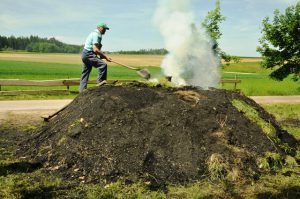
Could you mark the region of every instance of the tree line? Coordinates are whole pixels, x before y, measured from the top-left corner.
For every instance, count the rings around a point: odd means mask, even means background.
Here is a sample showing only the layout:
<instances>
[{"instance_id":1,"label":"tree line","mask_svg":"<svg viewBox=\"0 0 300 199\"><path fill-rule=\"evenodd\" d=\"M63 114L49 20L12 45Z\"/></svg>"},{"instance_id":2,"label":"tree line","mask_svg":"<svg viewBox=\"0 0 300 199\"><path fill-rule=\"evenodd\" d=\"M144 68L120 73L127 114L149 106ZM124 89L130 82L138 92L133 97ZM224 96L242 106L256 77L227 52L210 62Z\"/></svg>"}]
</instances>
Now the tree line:
<instances>
[{"instance_id":1,"label":"tree line","mask_svg":"<svg viewBox=\"0 0 300 199\"><path fill-rule=\"evenodd\" d=\"M9 37L3 36L0 35L0 50L5 51L5 50L12 51L16 50L32 52L53 53L78 53L82 51L83 46L77 45L66 44L54 38L41 38L37 36L24 37L20 37L10 36Z\"/></svg>"},{"instance_id":2,"label":"tree line","mask_svg":"<svg viewBox=\"0 0 300 199\"><path fill-rule=\"evenodd\" d=\"M0 35L0 51L25 51L30 52L53 53L79 53L83 50L83 46L77 45L66 44L54 38L41 38L37 36L24 37L20 37L10 36L9 37L3 36ZM126 54L140 54L163 55L167 54L167 50L163 48L161 49L145 49L135 50L123 51L109 52L107 53Z\"/></svg>"},{"instance_id":3,"label":"tree line","mask_svg":"<svg viewBox=\"0 0 300 199\"><path fill-rule=\"evenodd\" d=\"M117 51L113 53L122 54L142 54L157 55L165 55L169 52L166 49L162 48L160 49L145 49L124 51Z\"/></svg>"}]
</instances>

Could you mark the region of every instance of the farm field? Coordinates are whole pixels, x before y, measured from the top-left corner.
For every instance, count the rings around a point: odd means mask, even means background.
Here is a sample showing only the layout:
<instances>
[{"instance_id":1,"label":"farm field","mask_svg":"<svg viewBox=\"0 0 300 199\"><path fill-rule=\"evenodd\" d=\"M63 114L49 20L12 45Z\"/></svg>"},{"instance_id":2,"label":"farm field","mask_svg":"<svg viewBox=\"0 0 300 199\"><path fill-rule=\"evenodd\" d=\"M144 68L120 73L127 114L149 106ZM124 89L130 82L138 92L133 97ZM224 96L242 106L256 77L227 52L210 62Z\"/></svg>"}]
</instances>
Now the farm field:
<instances>
[{"instance_id":1,"label":"farm field","mask_svg":"<svg viewBox=\"0 0 300 199\"><path fill-rule=\"evenodd\" d=\"M80 54L73 54L51 53L40 53L18 52L1 52L0 50L0 60L4 60L25 61L37 62L56 63L77 64L81 64L81 61ZM129 65L136 66L155 66L159 67L162 60L163 60L164 56L162 55L133 55L109 54L110 57L120 62L125 62ZM241 62L257 62L261 61L261 58L241 58Z\"/></svg>"},{"instance_id":2,"label":"farm field","mask_svg":"<svg viewBox=\"0 0 300 199\"><path fill-rule=\"evenodd\" d=\"M79 54L75 54L43 53L45 54L39 53L1 53L0 51L0 60L16 61L33 62L49 63L72 64L77 64L81 65L81 55ZM112 59L122 63L123 62L129 65L134 66L140 66L144 67L149 66L156 66L156 67L160 66L161 60L162 62L163 56L161 55L126 55L112 54L108 54L108 56L112 58Z\"/></svg>"},{"instance_id":3,"label":"farm field","mask_svg":"<svg viewBox=\"0 0 300 199\"><path fill-rule=\"evenodd\" d=\"M81 72L81 66L80 55L56 54L44 54L22 53L0 53L0 79L21 79L44 80L57 79L80 78ZM245 58L239 63L233 63L228 66L224 66L221 72L222 76L222 79L241 79L242 83L237 86L246 96L261 96L290 95L300 95L300 82L294 82L290 77L282 81L271 80L268 75L272 71L261 68L260 65L259 58ZM161 78L161 74L159 66L163 56L149 55L111 55L112 58L127 65L136 67L147 68L151 73L153 78ZM109 63L108 79L123 79L138 80L141 78L135 74L136 72L117 65L113 63ZM32 87L24 87L2 86L2 90L8 90L35 89ZM93 68L90 79L96 79L97 75L97 71ZM223 88L229 89L233 88L233 84L225 84ZM77 90L77 87L72 86L71 90ZM42 90L46 88L38 88Z\"/></svg>"}]
</instances>

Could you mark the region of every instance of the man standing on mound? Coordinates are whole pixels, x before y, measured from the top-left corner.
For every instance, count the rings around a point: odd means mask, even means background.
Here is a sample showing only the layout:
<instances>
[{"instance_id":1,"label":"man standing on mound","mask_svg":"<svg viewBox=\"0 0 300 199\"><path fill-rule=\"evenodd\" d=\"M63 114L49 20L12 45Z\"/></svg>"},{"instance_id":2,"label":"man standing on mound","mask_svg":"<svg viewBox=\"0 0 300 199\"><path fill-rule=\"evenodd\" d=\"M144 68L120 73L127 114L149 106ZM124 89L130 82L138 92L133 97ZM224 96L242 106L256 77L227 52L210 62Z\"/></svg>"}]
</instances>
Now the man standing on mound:
<instances>
[{"instance_id":1,"label":"man standing on mound","mask_svg":"<svg viewBox=\"0 0 300 199\"><path fill-rule=\"evenodd\" d=\"M108 30L109 30L108 26L104 23L97 23L97 27L94 31L90 33L86 40L82 54L82 59L83 65L82 76L81 76L79 92L83 92L83 90L87 88L87 84L89 77L91 71L93 66L98 69L98 73L97 84L99 86L106 83L107 75L107 64L101 59L105 59L110 62L111 58L107 57L101 50L102 45L101 43L102 39L102 35L104 35L107 29ZM98 54L100 57L99 59L97 56Z\"/></svg>"}]
</instances>

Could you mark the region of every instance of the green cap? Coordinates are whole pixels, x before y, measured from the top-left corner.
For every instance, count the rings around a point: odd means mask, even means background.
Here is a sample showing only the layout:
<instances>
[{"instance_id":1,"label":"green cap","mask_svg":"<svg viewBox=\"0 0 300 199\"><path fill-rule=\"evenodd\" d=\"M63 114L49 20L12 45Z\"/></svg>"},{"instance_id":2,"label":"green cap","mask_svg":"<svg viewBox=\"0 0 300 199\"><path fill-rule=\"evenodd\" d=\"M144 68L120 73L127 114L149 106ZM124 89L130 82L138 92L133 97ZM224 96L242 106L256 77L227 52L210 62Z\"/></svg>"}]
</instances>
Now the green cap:
<instances>
[{"instance_id":1,"label":"green cap","mask_svg":"<svg viewBox=\"0 0 300 199\"><path fill-rule=\"evenodd\" d=\"M101 22L97 24L97 27L102 27L108 30L109 30L109 29L106 23Z\"/></svg>"}]
</instances>

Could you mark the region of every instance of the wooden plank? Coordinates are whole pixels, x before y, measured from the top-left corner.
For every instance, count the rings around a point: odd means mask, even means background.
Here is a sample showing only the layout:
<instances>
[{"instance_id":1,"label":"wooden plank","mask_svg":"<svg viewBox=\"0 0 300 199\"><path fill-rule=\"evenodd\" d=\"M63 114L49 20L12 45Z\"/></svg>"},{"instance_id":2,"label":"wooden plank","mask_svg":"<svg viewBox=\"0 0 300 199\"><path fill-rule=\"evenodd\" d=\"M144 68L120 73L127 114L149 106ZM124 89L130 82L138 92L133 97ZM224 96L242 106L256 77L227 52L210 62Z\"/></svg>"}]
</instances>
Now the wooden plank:
<instances>
[{"instance_id":1,"label":"wooden plank","mask_svg":"<svg viewBox=\"0 0 300 199\"><path fill-rule=\"evenodd\" d=\"M0 79L0 86L75 86L80 84L80 79L71 79L53 80L32 80L14 79ZM131 82L134 80L107 80L108 83L123 82ZM95 80L91 80L87 83L92 84L97 84L97 81Z\"/></svg>"},{"instance_id":2,"label":"wooden plank","mask_svg":"<svg viewBox=\"0 0 300 199\"><path fill-rule=\"evenodd\" d=\"M220 80L220 83L224 84L225 83L241 83L241 80L239 79L224 79Z\"/></svg>"},{"instance_id":3,"label":"wooden plank","mask_svg":"<svg viewBox=\"0 0 300 199\"><path fill-rule=\"evenodd\" d=\"M67 80L63 80L63 84L66 86L75 86L80 84L80 79L65 79ZM120 83L125 83L135 81L133 80L107 80L108 84L112 84L117 82ZM97 80L90 80L89 82L88 80L88 84L97 84Z\"/></svg>"},{"instance_id":4,"label":"wooden plank","mask_svg":"<svg viewBox=\"0 0 300 199\"><path fill-rule=\"evenodd\" d=\"M0 79L0 85L5 86L64 86L63 81L64 80L31 80L13 79Z\"/></svg>"},{"instance_id":5,"label":"wooden plank","mask_svg":"<svg viewBox=\"0 0 300 199\"><path fill-rule=\"evenodd\" d=\"M18 91L0 91L0 96L13 96L25 94L29 95L42 94L70 94L70 91L68 90L22 90Z\"/></svg>"}]
</instances>

